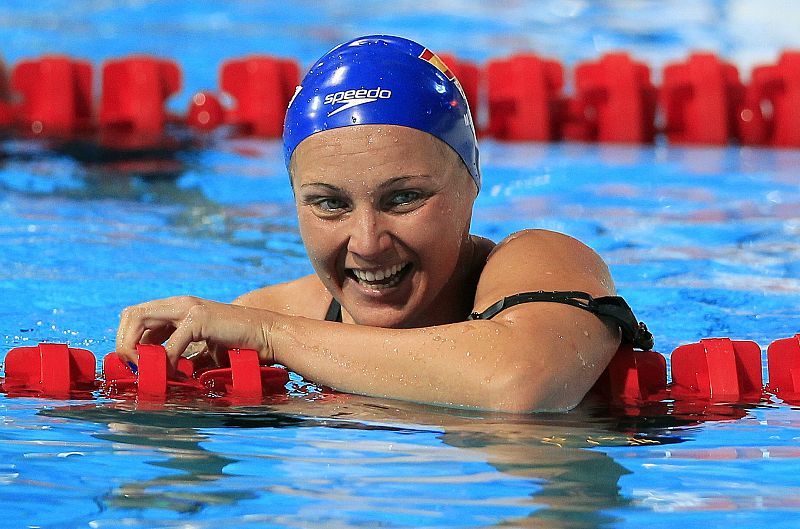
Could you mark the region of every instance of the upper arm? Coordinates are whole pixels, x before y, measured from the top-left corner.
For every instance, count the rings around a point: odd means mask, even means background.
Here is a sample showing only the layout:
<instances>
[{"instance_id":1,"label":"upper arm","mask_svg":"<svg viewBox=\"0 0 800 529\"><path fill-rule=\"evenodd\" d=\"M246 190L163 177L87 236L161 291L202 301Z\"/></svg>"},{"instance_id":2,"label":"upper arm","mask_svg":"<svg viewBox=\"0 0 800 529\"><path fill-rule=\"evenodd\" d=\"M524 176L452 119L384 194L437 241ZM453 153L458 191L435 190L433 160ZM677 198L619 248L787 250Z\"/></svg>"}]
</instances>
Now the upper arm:
<instances>
[{"instance_id":1,"label":"upper arm","mask_svg":"<svg viewBox=\"0 0 800 529\"><path fill-rule=\"evenodd\" d=\"M580 401L605 368L619 345L620 331L599 319L596 315L572 306L549 302L532 302L510 307L497 314L492 320L514 335L513 343L518 344L510 354L519 370L518 377L528 378L527 393L519 398L530 398L530 408L545 409L572 407ZM595 252L575 239L562 234L541 230L528 230L514 234L499 244L488 258L477 287L474 311L481 312L502 298L523 292L540 291L584 291L595 297L615 294L615 289L607 267Z\"/></svg>"}]
</instances>

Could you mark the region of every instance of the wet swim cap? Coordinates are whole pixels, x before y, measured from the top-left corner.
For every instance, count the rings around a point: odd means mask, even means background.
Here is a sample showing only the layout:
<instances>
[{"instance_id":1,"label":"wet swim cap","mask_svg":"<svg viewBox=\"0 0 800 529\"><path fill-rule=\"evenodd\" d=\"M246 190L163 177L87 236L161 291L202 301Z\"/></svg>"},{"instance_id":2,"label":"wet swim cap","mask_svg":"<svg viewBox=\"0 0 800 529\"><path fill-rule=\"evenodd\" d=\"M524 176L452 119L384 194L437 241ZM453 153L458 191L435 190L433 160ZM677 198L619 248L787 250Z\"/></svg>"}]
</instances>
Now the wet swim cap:
<instances>
[{"instance_id":1,"label":"wet swim cap","mask_svg":"<svg viewBox=\"0 0 800 529\"><path fill-rule=\"evenodd\" d=\"M290 103L286 114L283 137L285 161L288 169L293 152L299 143L314 133L346 126L365 124L400 125L424 131L442 140L458 153L479 189L481 183L476 135L468 104L461 86L447 67L433 52L414 42L400 37L377 35L361 37L336 47L318 60L307 74Z\"/></svg>"}]
</instances>

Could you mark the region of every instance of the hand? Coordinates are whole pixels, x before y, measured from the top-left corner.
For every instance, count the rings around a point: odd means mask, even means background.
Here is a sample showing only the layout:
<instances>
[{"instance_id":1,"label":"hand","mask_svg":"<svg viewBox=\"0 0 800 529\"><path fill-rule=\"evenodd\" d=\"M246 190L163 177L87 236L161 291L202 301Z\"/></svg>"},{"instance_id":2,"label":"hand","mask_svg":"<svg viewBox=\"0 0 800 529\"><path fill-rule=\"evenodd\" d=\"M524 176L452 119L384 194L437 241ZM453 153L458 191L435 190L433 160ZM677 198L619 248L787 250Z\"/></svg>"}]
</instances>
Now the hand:
<instances>
[{"instance_id":1,"label":"hand","mask_svg":"<svg viewBox=\"0 0 800 529\"><path fill-rule=\"evenodd\" d=\"M191 343L203 341L207 343L209 353L217 360L230 348L246 348L258 351L260 359L267 363L274 363L274 357L268 340L270 320L268 311L221 303L188 296L182 296L147 302L126 308L122 311L116 339L116 352L123 360L137 362L136 343L161 343L166 340L165 347L169 362L174 370L179 358Z\"/></svg>"}]
</instances>

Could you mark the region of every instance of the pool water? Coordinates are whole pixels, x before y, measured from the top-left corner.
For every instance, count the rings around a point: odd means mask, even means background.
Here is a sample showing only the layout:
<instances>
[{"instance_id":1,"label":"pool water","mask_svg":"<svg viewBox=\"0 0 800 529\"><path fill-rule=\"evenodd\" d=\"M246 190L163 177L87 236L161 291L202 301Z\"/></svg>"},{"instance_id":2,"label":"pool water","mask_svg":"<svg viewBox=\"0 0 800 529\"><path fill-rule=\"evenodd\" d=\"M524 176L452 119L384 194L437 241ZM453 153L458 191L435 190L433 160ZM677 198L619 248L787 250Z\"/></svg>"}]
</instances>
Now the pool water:
<instances>
[{"instance_id":1,"label":"pool water","mask_svg":"<svg viewBox=\"0 0 800 529\"><path fill-rule=\"evenodd\" d=\"M670 401L623 412L590 400L571 413L518 416L448 409L350 395L327 397L298 384L288 400L247 407L223 407L207 401L188 401L160 406L101 398L67 401L0 396L0 518L6 527L430 527L657 528L722 526L794 528L800 508L800 412L776 397L759 403L683 408ZM0 359L11 348L52 340L90 349L98 356L112 350L118 314L123 307L152 298L189 293L225 302L250 289L311 272L296 229L292 199L277 141L218 136L165 157L113 161L9 135L0 144ZM484 186L476 206L473 231L496 240L519 228L538 227L567 232L596 249L608 262L620 291L656 334L656 349L668 355L676 346L710 336L755 340L762 346L800 331L800 151L739 148L502 143L482 141ZM513 3L489 9L452 1L437 7L370 3L374 19L358 19L341 6L298 2L293 11L234 1L192 11L178 3L82 3L78 12L58 14L68 4L7 2L0 10L0 40L7 63L56 50L97 61L141 50L181 60L188 91L215 86L218 61L259 50L309 60L350 35L373 31L400 32L476 60L498 56L517 46L538 46L567 63L615 45L631 49L653 64L696 47L711 47L742 64L769 53L741 29L752 2L671 3L675 16L665 23L656 4L602 3ZM774 48L785 44L780 20L766 43Z\"/></svg>"}]
</instances>

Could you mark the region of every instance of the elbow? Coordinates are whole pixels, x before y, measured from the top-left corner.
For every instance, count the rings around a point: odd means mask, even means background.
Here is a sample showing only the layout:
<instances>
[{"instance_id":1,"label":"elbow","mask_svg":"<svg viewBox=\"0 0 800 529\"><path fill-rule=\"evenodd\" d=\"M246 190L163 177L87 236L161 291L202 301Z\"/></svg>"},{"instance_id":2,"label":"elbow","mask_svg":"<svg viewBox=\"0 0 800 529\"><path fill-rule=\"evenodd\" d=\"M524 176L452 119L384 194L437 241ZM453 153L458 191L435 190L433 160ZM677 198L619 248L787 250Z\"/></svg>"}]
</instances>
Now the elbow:
<instances>
[{"instance_id":1,"label":"elbow","mask_svg":"<svg viewBox=\"0 0 800 529\"><path fill-rule=\"evenodd\" d=\"M586 392L575 387L571 387L569 383L541 376L542 372L529 368L517 368L495 376L484 394L483 407L496 411L505 413L526 414L540 412L563 412L574 408L583 398Z\"/></svg>"}]
</instances>

